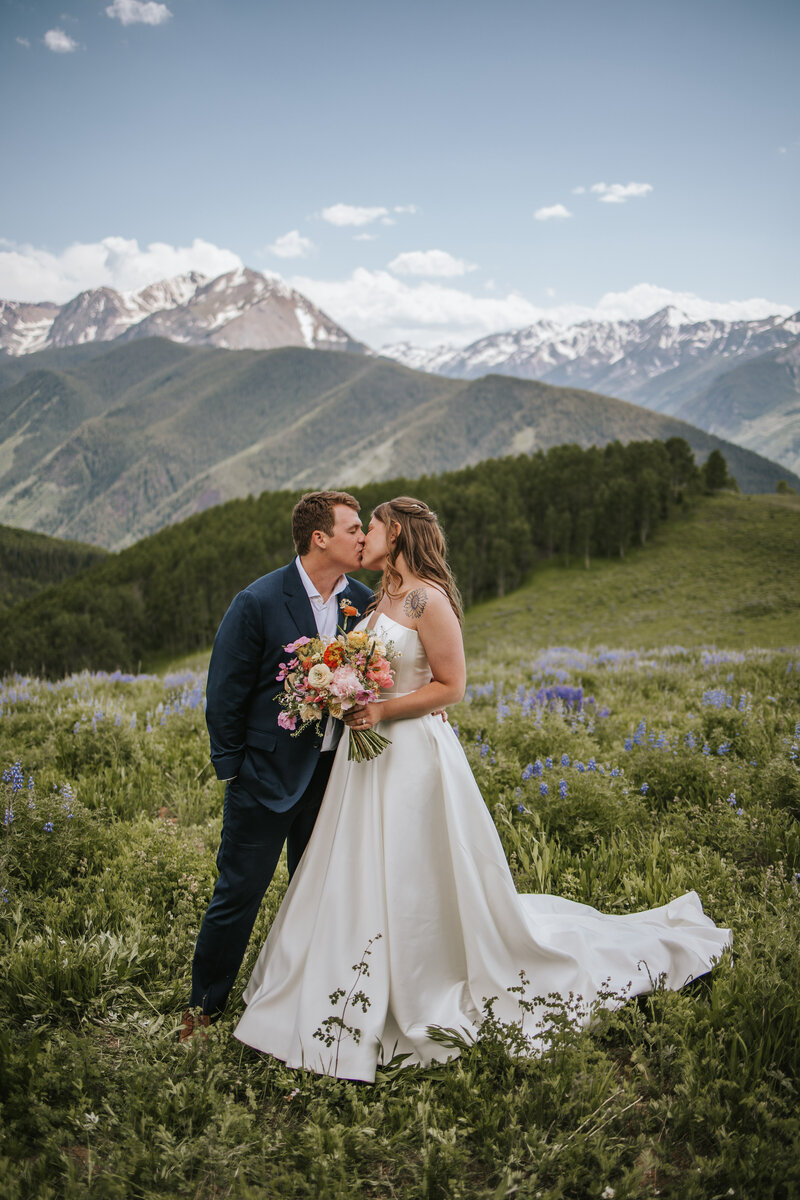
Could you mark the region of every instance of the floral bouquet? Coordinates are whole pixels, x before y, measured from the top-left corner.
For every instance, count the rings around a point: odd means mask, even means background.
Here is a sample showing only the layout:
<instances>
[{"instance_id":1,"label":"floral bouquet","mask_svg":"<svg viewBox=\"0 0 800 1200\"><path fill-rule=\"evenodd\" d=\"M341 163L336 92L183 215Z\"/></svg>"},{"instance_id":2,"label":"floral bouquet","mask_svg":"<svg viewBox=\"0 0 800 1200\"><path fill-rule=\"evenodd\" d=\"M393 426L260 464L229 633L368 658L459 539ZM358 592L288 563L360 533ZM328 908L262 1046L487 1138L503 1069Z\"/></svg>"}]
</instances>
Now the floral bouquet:
<instances>
[{"instance_id":1,"label":"floral bouquet","mask_svg":"<svg viewBox=\"0 0 800 1200\"><path fill-rule=\"evenodd\" d=\"M279 726L297 735L313 722L321 733L321 721L329 715L341 719L347 711L379 698L381 690L391 687L394 681L391 663L394 657L393 643L383 641L368 629L340 634L334 639L301 637L283 648L291 657L288 662L281 662L277 680L284 682L284 692L277 697L284 710L278 717ZM377 757L391 741L372 728L361 730L350 728L348 759L360 762Z\"/></svg>"}]
</instances>

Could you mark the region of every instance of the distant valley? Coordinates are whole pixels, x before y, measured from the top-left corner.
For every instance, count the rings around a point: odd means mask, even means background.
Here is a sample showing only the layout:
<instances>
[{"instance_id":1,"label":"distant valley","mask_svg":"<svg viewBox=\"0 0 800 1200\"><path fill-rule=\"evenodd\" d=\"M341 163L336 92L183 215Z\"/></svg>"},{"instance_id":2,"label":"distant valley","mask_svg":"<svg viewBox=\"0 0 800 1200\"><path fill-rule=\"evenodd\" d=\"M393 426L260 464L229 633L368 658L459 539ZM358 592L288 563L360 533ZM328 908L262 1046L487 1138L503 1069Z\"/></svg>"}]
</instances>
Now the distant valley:
<instances>
[{"instance_id":1,"label":"distant valley","mask_svg":"<svg viewBox=\"0 0 800 1200\"><path fill-rule=\"evenodd\" d=\"M743 491L772 491L780 478L797 487L800 470L800 316L734 322L694 321L672 308L638 321L584 322L565 328L548 322L482 339L461 350L389 346L378 356L279 278L242 268L210 280L193 272L128 294L99 287L60 305L0 301L0 523L117 549L208 506L266 489L362 483L398 474L438 473L504 454L527 453L569 441L583 445L684 435L701 462L714 447L721 449Z\"/></svg>"},{"instance_id":2,"label":"distant valley","mask_svg":"<svg viewBox=\"0 0 800 1200\"><path fill-rule=\"evenodd\" d=\"M773 491L780 477L800 488L800 478L768 461L672 417L590 392L498 375L467 381L411 370L389 359L362 354L293 348L235 351L179 345L166 339L151 338L42 352L0 363L0 372L26 364L27 371L0 391L0 522L113 549L124 547L175 521L229 499L281 488L355 485L400 475L434 474L508 454L527 453L570 442L584 446L683 436L701 460L718 447L743 491Z\"/></svg>"}]
</instances>

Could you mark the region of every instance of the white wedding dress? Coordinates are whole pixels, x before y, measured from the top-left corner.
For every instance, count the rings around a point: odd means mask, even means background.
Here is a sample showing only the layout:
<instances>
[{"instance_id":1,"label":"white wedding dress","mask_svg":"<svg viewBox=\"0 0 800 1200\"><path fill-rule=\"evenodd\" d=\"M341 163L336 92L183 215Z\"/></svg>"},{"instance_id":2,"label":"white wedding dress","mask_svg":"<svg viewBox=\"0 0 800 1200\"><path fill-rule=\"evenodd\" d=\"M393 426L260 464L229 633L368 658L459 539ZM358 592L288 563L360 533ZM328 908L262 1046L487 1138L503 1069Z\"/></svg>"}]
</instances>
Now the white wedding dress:
<instances>
[{"instance_id":1,"label":"white wedding dress","mask_svg":"<svg viewBox=\"0 0 800 1200\"><path fill-rule=\"evenodd\" d=\"M609 916L585 905L549 895L517 894L498 834L452 726L432 716L381 722L379 728L393 743L377 758L365 763L348 762L347 733L342 737L315 828L245 990L246 1009L235 1031L235 1037L296 1067L371 1082L378 1064L403 1053L406 1065L426 1064L458 1053L430 1039L429 1025L477 1032L485 998L496 997L494 1013L502 1021L517 1021L523 1016L512 988L520 984L519 971L527 973L529 995L582 996L584 1024L599 992L611 990L633 995L650 990L660 976L673 989L708 971L730 941L730 930L716 928L693 891L656 910ZM393 694L408 693L430 682L431 672L418 634L380 613L375 629L400 652ZM532 1055L547 1044L535 1035L536 1012L524 1020ZM369 945L368 974L353 971ZM368 998L367 1007L346 996L354 986ZM339 1015L349 1031L325 1020Z\"/></svg>"}]
</instances>

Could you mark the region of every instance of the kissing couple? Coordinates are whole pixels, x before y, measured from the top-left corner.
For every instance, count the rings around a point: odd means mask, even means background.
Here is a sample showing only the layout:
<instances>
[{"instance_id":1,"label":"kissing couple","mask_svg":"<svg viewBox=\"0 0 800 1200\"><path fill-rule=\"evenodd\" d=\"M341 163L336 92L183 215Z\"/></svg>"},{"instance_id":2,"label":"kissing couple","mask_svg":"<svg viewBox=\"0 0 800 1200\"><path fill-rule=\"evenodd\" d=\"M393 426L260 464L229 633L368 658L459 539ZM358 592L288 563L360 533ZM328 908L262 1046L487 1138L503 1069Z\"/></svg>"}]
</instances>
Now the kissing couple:
<instances>
[{"instance_id":1,"label":"kissing couple","mask_svg":"<svg viewBox=\"0 0 800 1200\"><path fill-rule=\"evenodd\" d=\"M693 891L653 910L616 916L555 896L517 893L500 840L454 729L436 715L464 695L466 676L459 593L447 563L444 537L435 513L422 501L402 496L377 505L364 535L357 501L346 492L326 491L305 494L292 511L295 560L257 580L234 598L219 627L209 665L206 712L213 766L226 785L217 882L196 943L191 998L180 1037L185 1040L223 1011L240 968L261 902L285 844L291 882L244 992L246 1006L234 1032L238 1039L295 1067L361 1081L374 1081L377 1067L399 1055L406 1066L424 1066L459 1052L435 1039L437 1027L478 1036L486 998L495 997L494 1016L504 1022L519 1020L519 973L524 972L537 996L580 996L584 1006L574 1020L588 1024L593 1006L649 991L658 979L673 989L708 971L730 941L730 930L716 928ZM377 700L353 709L343 719L353 729L377 728L391 743L375 759L351 761L342 722L329 717L321 735L311 725L295 737L279 726L280 666L285 646L301 637L333 637L338 630L368 629L398 652L395 683ZM536 1011L528 1045L532 1055L546 1048L545 1013ZM376 592L346 574L360 567L383 572Z\"/></svg>"}]
</instances>

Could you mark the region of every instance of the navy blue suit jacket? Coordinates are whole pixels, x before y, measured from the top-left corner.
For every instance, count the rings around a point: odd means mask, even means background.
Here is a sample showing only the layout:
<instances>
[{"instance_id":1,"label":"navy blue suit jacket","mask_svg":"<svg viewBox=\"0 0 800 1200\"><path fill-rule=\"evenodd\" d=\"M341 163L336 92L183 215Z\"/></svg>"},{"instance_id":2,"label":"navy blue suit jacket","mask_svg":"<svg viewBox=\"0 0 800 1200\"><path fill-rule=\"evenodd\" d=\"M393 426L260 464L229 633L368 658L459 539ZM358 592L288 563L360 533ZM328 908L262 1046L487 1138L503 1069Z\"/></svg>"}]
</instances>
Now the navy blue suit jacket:
<instances>
[{"instance_id":1,"label":"navy blue suit jacket","mask_svg":"<svg viewBox=\"0 0 800 1200\"><path fill-rule=\"evenodd\" d=\"M304 794L317 764L322 738L312 726L295 738L276 724L282 709L276 698L284 686L276 680L280 662L287 660L282 647L303 635L313 637L318 633L309 599L294 561L260 578L236 595L220 624L214 643L208 672L206 717L210 738L212 763L220 780L237 776L236 783L267 808L282 812L292 807ZM348 618L341 616L338 625L344 629L354 626L374 595L367 586L347 576L347 587L338 599L348 598L360 615Z\"/></svg>"}]
</instances>

